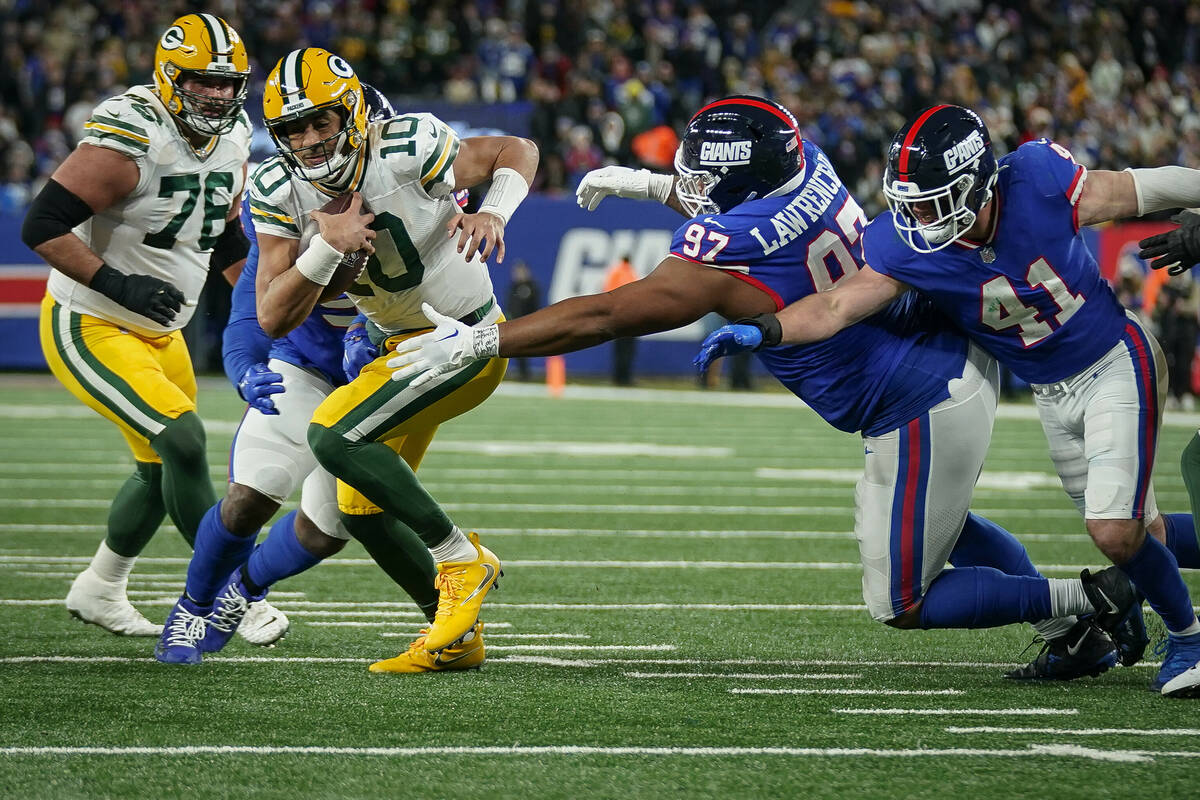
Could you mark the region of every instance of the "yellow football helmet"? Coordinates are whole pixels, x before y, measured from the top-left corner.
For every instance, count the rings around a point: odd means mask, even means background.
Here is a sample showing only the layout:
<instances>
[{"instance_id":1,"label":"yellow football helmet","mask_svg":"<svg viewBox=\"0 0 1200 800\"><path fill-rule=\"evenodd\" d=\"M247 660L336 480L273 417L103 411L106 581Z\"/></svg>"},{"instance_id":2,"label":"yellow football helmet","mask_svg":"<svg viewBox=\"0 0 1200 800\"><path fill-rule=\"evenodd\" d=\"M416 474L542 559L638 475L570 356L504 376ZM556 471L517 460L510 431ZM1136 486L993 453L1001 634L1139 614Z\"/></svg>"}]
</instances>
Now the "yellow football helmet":
<instances>
[{"instance_id":1,"label":"yellow football helmet","mask_svg":"<svg viewBox=\"0 0 1200 800\"><path fill-rule=\"evenodd\" d=\"M366 140L368 113L361 82L344 59L324 49L311 47L292 51L279 61L267 78L263 98L264 122L280 153L291 170L308 181L337 185L358 160ZM343 122L339 129L316 142L293 148L287 132L296 130L296 123L328 110L336 111ZM325 155L324 161L314 164L308 161L315 154Z\"/></svg>"},{"instance_id":2,"label":"yellow football helmet","mask_svg":"<svg viewBox=\"0 0 1200 800\"><path fill-rule=\"evenodd\" d=\"M206 13L181 16L164 32L156 47L154 81L160 98L169 111L191 130L203 135L220 135L232 130L241 111L247 94L250 69L246 49L239 36L222 18ZM216 98L181 88L186 80L197 75L233 79L235 95L231 98Z\"/></svg>"}]
</instances>

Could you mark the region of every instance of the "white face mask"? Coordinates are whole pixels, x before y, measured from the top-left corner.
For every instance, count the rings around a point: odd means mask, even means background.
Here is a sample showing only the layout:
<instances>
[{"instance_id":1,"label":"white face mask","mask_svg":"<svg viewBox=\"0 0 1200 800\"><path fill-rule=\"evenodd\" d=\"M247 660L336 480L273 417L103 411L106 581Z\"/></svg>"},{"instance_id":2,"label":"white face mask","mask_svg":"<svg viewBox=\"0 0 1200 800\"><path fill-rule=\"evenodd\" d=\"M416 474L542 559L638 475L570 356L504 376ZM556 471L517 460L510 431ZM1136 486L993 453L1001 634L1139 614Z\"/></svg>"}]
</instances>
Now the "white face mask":
<instances>
[{"instance_id":1,"label":"white face mask","mask_svg":"<svg viewBox=\"0 0 1200 800\"><path fill-rule=\"evenodd\" d=\"M913 182L885 180L883 190L893 215L893 225L901 237L915 251L925 253L936 252L961 239L977 220L977 211L967 206L974 191L976 174L972 171L960 176L948 185L923 191ZM990 183L979 205L981 209L991 198ZM921 222L921 216L928 216L928 207L933 209L932 220ZM923 206L924 215L917 214L917 206Z\"/></svg>"}]
</instances>

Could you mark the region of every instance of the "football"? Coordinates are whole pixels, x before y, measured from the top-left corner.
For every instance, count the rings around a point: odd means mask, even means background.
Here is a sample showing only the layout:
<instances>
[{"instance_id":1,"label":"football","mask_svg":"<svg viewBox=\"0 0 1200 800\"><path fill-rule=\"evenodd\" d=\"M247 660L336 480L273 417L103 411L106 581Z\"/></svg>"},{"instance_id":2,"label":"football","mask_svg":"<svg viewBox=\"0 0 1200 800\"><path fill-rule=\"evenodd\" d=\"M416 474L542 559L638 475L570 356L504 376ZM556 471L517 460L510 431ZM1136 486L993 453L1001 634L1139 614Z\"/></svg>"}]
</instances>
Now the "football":
<instances>
[{"instance_id":1,"label":"football","mask_svg":"<svg viewBox=\"0 0 1200 800\"><path fill-rule=\"evenodd\" d=\"M327 286L323 289L317 302L325 302L341 295L356 281L367 261L367 255L365 251L358 251L344 256ZM338 214L347 210L352 200L352 193L346 193L333 198L322 207L319 211L329 214ZM361 213L368 213L364 202Z\"/></svg>"}]
</instances>

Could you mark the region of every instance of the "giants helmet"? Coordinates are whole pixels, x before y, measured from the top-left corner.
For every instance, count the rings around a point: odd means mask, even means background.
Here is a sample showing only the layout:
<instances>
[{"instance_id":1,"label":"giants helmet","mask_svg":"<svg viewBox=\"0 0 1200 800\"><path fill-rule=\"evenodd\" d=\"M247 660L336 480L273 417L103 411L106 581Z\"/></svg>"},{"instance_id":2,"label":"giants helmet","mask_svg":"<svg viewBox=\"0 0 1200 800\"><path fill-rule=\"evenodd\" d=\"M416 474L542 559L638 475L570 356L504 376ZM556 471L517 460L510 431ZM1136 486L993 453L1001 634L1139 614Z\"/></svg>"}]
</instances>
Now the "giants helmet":
<instances>
[{"instance_id":1,"label":"giants helmet","mask_svg":"<svg viewBox=\"0 0 1200 800\"><path fill-rule=\"evenodd\" d=\"M897 132L890 145L883 189L892 212L894 228L913 250L926 253L938 251L959 239L972 227L981 209L991 200L998 171L987 128L975 112L955 105L938 105L923 111Z\"/></svg>"},{"instance_id":2,"label":"giants helmet","mask_svg":"<svg viewBox=\"0 0 1200 800\"><path fill-rule=\"evenodd\" d=\"M797 122L791 113L776 103L759 97L736 95L710 103L698 111L690 121L677 151L674 164L678 177L675 190L681 205L691 215L726 212L741 203L771 195L783 189L804 171L803 145Z\"/></svg>"},{"instance_id":3,"label":"giants helmet","mask_svg":"<svg viewBox=\"0 0 1200 800\"><path fill-rule=\"evenodd\" d=\"M250 70L246 49L239 36L222 18L207 13L186 15L176 19L160 38L155 51L154 83L159 97L170 113L191 130L202 135L222 135L232 130L242 109L247 93ZM231 98L217 98L184 89L182 85L187 79L198 75L210 76L232 80L235 95Z\"/></svg>"},{"instance_id":4,"label":"giants helmet","mask_svg":"<svg viewBox=\"0 0 1200 800\"><path fill-rule=\"evenodd\" d=\"M364 82L361 86L367 109L367 118L369 122L388 120L397 115L394 108L386 96L378 89L371 85Z\"/></svg>"},{"instance_id":5,"label":"giants helmet","mask_svg":"<svg viewBox=\"0 0 1200 800\"><path fill-rule=\"evenodd\" d=\"M366 138L368 111L361 83L351 67L344 59L321 48L310 47L292 51L279 61L268 76L264 89L263 106L264 122L279 152L292 172L308 181L336 184L358 163ZM299 149L291 147L286 131L289 124L321 113L333 109L340 117L343 125L336 133L310 146ZM318 149L330 154L323 163L311 167L306 165L301 152Z\"/></svg>"}]
</instances>

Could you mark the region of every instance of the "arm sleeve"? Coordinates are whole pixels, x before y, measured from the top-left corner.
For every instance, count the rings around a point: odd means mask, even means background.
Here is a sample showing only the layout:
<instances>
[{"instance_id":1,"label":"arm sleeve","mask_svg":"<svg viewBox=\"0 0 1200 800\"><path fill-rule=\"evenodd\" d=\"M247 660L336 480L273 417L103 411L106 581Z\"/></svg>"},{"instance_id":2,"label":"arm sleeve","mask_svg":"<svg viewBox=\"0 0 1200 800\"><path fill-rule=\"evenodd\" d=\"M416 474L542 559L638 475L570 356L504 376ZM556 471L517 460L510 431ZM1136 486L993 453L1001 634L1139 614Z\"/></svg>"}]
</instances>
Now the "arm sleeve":
<instances>
[{"instance_id":1,"label":"arm sleeve","mask_svg":"<svg viewBox=\"0 0 1200 800\"><path fill-rule=\"evenodd\" d=\"M246 369L254 364L266 362L273 341L262 329L257 320L255 286L258 252L257 244L253 242L243 271L233 289L231 299L231 311L228 323L223 332L223 342L222 355L224 368L227 376L235 388Z\"/></svg>"}]
</instances>

